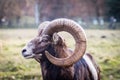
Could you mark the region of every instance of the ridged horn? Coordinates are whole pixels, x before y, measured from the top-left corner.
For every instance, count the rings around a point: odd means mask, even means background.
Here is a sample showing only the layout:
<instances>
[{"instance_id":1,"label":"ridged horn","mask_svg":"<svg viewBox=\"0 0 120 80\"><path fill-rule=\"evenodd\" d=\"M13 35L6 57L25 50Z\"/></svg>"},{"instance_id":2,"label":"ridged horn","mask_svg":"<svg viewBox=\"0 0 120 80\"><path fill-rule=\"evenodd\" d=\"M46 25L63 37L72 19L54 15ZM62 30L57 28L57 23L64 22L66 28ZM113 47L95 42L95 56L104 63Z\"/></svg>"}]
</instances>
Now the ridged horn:
<instances>
[{"instance_id":1,"label":"ridged horn","mask_svg":"<svg viewBox=\"0 0 120 80\"><path fill-rule=\"evenodd\" d=\"M42 22L38 27L38 36L42 35L42 33L46 26L47 27L48 26L50 22L48 21L44 21L46 22Z\"/></svg>"},{"instance_id":2,"label":"ridged horn","mask_svg":"<svg viewBox=\"0 0 120 80\"><path fill-rule=\"evenodd\" d=\"M76 44L75 43L75 48L74 52L71 56L64 58L57 58L53 56L46 51L45 53L47 58L48 58L49 61L55 65L60 66L70 66L75 63L79 60L80 60L80 59L84 54L86 50L86 37L84 31L82 27L72 20L61 18L62 19L57 19L52 21L45 30L43 34L51 35L52 37L53 33L63 31L65 31L69 33L74 37Z\"/></svg>"}]
</instances>

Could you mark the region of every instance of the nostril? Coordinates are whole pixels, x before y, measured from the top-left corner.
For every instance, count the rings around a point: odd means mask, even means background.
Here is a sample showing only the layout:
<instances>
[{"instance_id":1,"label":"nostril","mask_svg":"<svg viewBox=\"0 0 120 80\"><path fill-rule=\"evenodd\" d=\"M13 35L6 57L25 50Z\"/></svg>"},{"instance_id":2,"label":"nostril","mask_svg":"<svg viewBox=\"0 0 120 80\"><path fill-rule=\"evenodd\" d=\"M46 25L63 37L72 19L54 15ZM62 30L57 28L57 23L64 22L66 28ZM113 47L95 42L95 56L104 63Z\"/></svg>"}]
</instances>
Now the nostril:
<instances>
[{"instance_id":1,"label":"nostril","mask_svg":"<svg viewBox=\"0 0 120 80\"><path fill-rule=\"evenodd\" d=\"M26 52L26 49L24 49L23 48L22 53Z\"/></svg>"}]
</instances>

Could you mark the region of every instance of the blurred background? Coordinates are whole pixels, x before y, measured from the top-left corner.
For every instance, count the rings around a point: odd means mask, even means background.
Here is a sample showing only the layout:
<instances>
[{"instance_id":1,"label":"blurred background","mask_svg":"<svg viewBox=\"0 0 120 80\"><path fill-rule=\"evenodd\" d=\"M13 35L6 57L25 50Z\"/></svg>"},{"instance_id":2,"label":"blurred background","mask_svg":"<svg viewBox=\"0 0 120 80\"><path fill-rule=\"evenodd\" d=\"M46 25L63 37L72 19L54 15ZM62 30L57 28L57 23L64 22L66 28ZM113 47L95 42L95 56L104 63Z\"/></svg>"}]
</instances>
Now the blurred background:
<instances>
[{"instance_id":1,"label":"blurred background","mask_svg":"<svg viewBox=\"0 0 120 80\"><path fill-rule=\"evenodd\" d=\"M44 21L51 21L57 18L68 18L74 20L84 28L88 39L87 48L87 52L91 53L94 57L96 61L99 65L101 69L101 76L102 80L120 80L120 27L120 0L0 0L0 80L42 80L40 68L40 65L34 60L33 59L27 60L22 57L21 52L22 49L28 41L37 35L37 29L39 24ZM71 37L66 34L63 33L63 37L67 38L68 44L69 42L68 47L74 47L73 40L72 42Z\"/></svg>"},{"instance_id":2,"label":"blurred background","mask_svg":"<svg viewBox=\"0 0 120 80\"><path fill-rule=\"evenodd\" d=\"M68 18L72 19L76 21L80 24L84 26L84 28L109 28L114 29L119 28L120 14L120 1L118 0L59 0L61 1L57 0L20 0L0 0L0 28L22 28L37 27L38 24L44 21L48 20L50 21L57 18ZM117 24L114 24L115 23Z\"/></svg>"}]
</instances>

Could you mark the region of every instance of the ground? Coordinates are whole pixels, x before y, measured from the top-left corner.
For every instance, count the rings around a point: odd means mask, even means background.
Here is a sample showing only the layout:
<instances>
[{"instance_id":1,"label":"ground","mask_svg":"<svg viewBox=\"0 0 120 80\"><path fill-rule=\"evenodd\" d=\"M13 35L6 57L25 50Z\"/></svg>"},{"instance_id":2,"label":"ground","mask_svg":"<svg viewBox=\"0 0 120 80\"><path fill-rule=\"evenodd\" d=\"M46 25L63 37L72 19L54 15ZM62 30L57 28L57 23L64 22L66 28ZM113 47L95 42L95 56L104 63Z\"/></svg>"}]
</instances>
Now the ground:
<instances>
[{"instance_id":1,"label":"ground","mask_svg":"<svg viewBox=\"0 0 120 80\"><path fill-rule=\"evenodd\" d=\"M26 43L37 35L37 29L0 29L0 80L21 80L21 79L28 80L34 79L35 80L42 80L40 68L40 64L33 59L26 59L21 55L21 51L25 44ZM120 30L85 30L87 38L87 48L86 52L91 53L100 67L101 69L101 76L102 80L120 80L120 59ZM60 35L64 37L66 42L67 42L68 46L74 49L74 40L67 34L63 32L59 34L63 34L65 35Z\"/></svg>"}]
</instances>

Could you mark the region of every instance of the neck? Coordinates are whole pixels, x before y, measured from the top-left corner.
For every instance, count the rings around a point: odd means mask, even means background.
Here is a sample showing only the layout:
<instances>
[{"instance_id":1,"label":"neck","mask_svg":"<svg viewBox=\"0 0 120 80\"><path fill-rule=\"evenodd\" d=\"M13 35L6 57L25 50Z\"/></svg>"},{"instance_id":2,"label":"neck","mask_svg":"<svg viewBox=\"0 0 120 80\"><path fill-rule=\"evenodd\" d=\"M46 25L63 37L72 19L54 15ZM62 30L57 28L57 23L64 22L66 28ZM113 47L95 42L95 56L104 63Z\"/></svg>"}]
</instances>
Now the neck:
<instances>
[{"instance_id":1,"label":"neck","mask_svg":"<svg viewBox=\"0 0 120 80\"><path fill-rule=\"evenodd\" d=\"M56 57L61 58L65 58L69 56L70 56L70 52L65 43L63 42L59 44L54 47L56 53Z\"/></svg>"},{"instance_id":2,"label":"neck","mask_svg":"<svg viewBox=\"0 0 120 80\"><path fill-rule=\"evenodd\" d=\"M70 67L64 68L66 67L60 67L55 65L50 62L49 61L44 54L43 58L45 58L41 60L41 66L43 78L43 80L70 80L73 78L73 73L74 75L73 71L74 73L73 69L74 71L74 67ZM49 46L49 49L46 50L50 53L51 53L51 55L60 57L62 57L57 55L56 56L56 52L53 46ZM61 56L63 57L64 57L66 56ZM58 50L57 52L59 52ZM61 53L62 55L62 52ZM68 78L69 76L69 79Z\"/></svg>"}]
</instances>

